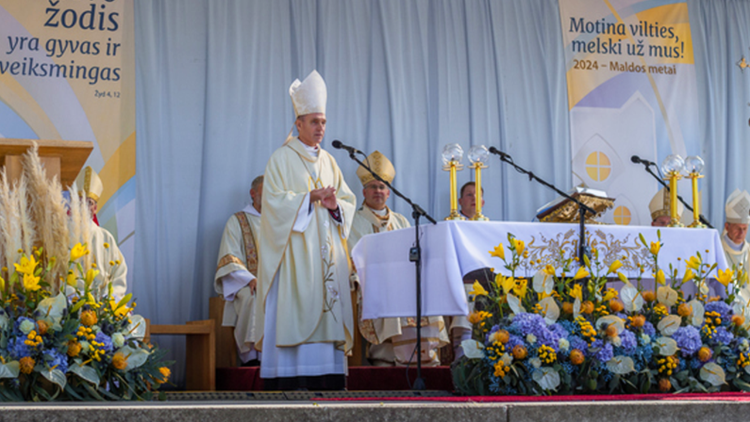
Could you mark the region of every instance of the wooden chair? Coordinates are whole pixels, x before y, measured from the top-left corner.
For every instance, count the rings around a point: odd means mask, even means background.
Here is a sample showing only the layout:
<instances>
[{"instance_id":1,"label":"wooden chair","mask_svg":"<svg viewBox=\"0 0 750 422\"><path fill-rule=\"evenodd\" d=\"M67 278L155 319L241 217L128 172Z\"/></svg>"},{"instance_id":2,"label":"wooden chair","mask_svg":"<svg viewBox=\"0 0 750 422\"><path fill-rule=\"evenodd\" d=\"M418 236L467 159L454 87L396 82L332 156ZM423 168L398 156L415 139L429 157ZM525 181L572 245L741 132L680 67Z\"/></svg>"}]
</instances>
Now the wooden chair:
<instances>
[{"instance_id":1,"label":"wooden chair","mask_svg":"<svg viewBox=\"0 0 750 422\"><path fill-rule=\"evenodd\" d=\"M147 326L144 340L149 341L152 335L186 335L186 389L196 391L214 391L216 387L216 336L214 320L190 321L183 325L153 325L146 319Z\"/></svg>"}]
</instances>

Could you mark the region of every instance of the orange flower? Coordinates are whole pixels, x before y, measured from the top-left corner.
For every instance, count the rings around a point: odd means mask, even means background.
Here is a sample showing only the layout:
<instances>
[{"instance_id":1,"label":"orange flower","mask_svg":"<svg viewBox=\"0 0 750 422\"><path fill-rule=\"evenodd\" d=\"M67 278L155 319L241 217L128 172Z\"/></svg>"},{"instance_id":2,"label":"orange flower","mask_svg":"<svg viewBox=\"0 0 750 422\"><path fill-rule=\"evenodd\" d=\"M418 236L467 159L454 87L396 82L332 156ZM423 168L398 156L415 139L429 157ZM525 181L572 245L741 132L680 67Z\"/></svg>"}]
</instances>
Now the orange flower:
<instances>
[{"instance_id":1,"label":"orange flower","mask_svg":"<svg viewBox=\"0 0 750 422\"><path fill-rule=\"evenodd\" d=\"M38 320L37 322L38 330L38 334L41 335L45 335L47 332L49 327L47 323L43 320Z\"/></svg>"},{"instance_id":2,"label":"orange flower","mask_svg":"<svg viewBox=\"0 0 750 422\"><path fill-rule=\"evenodd\" d=\"M610 310L615 313L621 312L624 308L624 305L620 300L616 299L611 299L609 303Z\"/></svg>"},{"instance_id":3,"label":"orange flower","mask_svg":"<svg viewBox=\"0 0 750 422\"><path fill-rule=\"evenodd\" d=\"M671 390L671 383L669 379L667 378L661 378L658 383L659 391L663 392L667 392Z\"/></svg>"},{"instance_id":4,"label":"orange flower","mask_svg":"<svg viewBox=\"0 0 750 422\"><path fill-rule=\"evenodd\" d=\"M584 355L582 351L578 349L573 349L570 354L570 359L572 364L577 365L579 365L583 363L585 359Z\"/></svg>"},{"instance_id":5,"label":"orange flower","mask_svg":"<svg viewBox=\"0 0 750 422\"><path fill-rule=\"evenodd\" d=\"M120 352L116 352L112 359L112 364L115 369L122 370L126 368L127 366L127 359L128 359L125 355Z\"/></svg>"},{"instance_id":6,"label":"orange flower","mask_svg":"<svg viewBox=\"0 0 750 422\"><path fill-rule=\"evenodd\" d=\"M637 316L630 317L631 321L631 326L635 328L638 328L643 327L646 321L645 316L641 315L635 315Z\"/></svg>"},{"instance_id":7,"label":"orange flower","mask_svg":"<svg viewBox=\"0 0 750 422\"><path fill-rule=\"evenodd\" d=\"M572 314L573 312L573 304L569 302L564 302L562 305L562 309L564 313L568 314Z\"/></svg>"},{"instance_id":8,"label":"orange flower","mask_svg":"<svg viewBox=\"0 0 750 422\"><path fill-rule=\"evenodd\" d=\"M26 374L30 374L33 370L35 365L35 361L33 358L29 357L24 357L19 360L20 367L20 372Z\"/></svg>"},{"instance_id":9,"label":"orange flower","mask_svg":"<svg viewBox=\"0 0 750 422\"><path fill-rule=\"evenodd\" d=\"M160 374L162 375L162 379L155 379L156 384L162 384L168 381L169 378L171 374L171 372L168 368L164 367L160 367L159 370Z\"/></svg>"},{"instance_id":10,"label":"orange flower","mask_svg":"<svg viewBox=\"0 0 750 422\"><path fill-rule=\"evenodd\" d=\"M509 332L506 330L500 330L495 333L495 339L500 342L504 344L508 342L509 340Z\"/></svg>"},{"instance_id":11,"label":"orange flower","mask_svg":"<svg viewBox=\"0 0 750 422\"><path fill-rule=\"evenodd\" d=\"M643 290L642 295L643 299L647 302L652 302L656 299L656 295L654 291L648 290L644 291Z\"/></svg>"},{"instance_id":12,"label":"orange flower","mask_svg":"<svg viewBox=\"0 0 750 422\"><path fill-rule=\"evenodd\" d=\"M81 318L80 316L81 323L85 326L90 326L95 325L98 321L98 319L96 313L92 310L86 310L81 313Z\"/></svg>"},{"instance_id":13,"label":"orange flower","mask_svg":"<svg viewBox=\"0 0 750 422\"><path fill-rule=\"evenodd\" d=\"M698 351L698 357L701 362L706 362L711 359L711 358L713 354L710 348L703 346Z\"/></svg>"},{"instance_id":14,"label":"orange flower","mask_svg":"<svg viewBox=\"0 0 750 422\"><path fill-rule=\"evenodd\" d=\"M581 312L585 314L591 314L594 310L594 304L590 301L586 301L582 303L581 308Z\"/></svg>"},{"instance_id":15,"label":"orange flower","mask_svg":"<svg viewBox=\"0 0 750 422\"><path fill-rule=\"evenodd\" d=\"M678 306L677 312L679 316L683 317L687 317L691 315L692 313L692 306L685 304L687 303L683 303Z\"/></svg>"},{"instance_id":16,"label":"orange flower","mask_svg":"<svg viewBox=\"0 0 750 422\"><path fill-rule=\"evenodd\" d=\"M69 341L68 344L67 355L71 357L77 357L80 352L82 348L81 344L76 341Z\"/></svg>"},{"instance_id":17,"label":"orange flower","mask_svg":"<svg viewBox=\"0 0 750 422\"><path fill-rule=\"evenodd\" d=\"M610 324L606 329L605 332L608 337L613 338L617 336L618 334L617 328L614 324Z\"/></svg>"},{"instance_id":18,"label":"orange flower","mask_svg":"<svg viewBox=\"0 0 750 422\"><path fill-rule=\"evenodd\" d=\"M741 326L744 324L745 320L744 316L740 315L734 315L732 318L732 323L736 326Z\"/></svg>"},{"instance_id":19,"label":"orange flower","mask_svg":"<svg viewBox=\"0 0 750 422\"><path fill-rule=\"evenodd\" d=\"M512 353L514 358L518 360L522 360L526 358L528 354L528 353L527 349L523 346L521 345L517 345L513 348Z\"/></svg>"}]
</instances>

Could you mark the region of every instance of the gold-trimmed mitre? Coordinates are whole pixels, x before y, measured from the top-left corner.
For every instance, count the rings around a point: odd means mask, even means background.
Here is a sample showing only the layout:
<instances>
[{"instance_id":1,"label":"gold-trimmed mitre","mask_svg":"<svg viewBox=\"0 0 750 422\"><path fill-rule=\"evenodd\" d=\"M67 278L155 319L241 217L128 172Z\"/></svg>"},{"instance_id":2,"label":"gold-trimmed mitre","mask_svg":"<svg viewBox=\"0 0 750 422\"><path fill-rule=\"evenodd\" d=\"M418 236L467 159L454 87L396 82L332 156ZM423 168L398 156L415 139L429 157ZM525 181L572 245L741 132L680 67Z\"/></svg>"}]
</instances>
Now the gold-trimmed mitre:
<instances>
[{"instance_id":1,"label":"gold-trimmed mitre","mask_svg":"<svg viewBox=\"0 0 750 422\"><path fill-rule=\"evenodd\" d=\"M366 158L365 163L376 173L389 183L391 183L395 177L395 169L391 162L388 158L378 151L374 151ZM356 172L363 186L375 179L369 171L360 165Z\"/></svg>"},{"instance_id":2,"label":"gold-trimmed mitre","mask_svg":"<svg viewBox=\"0 0 750 422\"><path fill-rule=\"evenodd\" d=\"M671 203L670 194L666 188L661 188L654 196L650 202L649 207L651 215L652 221L657 219L658 217L665 216L671 217L670 204ZM678 220L682 216L684 209L682 202L678 202L677 205Z\"/></svg>"},{"instance_id":3,"label":"gold-trimmed mitre","mask_svg":"<svg viewBox=\"0 0 750 422\"><path fill-rule=\"evenodd\" d=\"M289 89L289 93L291 97L295 113L295 117L306 115L312 113L325 113L327 100L327 90L325 82L319 73L314 69L301 83L298 78L292 83Z\"/></svg>"},{"instance_id":4,"label":"gold-trimmed mitre","mask_svg":"<svg viewBox=\"0 0 750 422\"><path fill-rule=\"evenodd\" d=\"M76 185L81 189L81 193L85 192L87 198L91 198L98 202L99 199L103 190L103 185L101 180L97 173L89 166L86 166L76 180Z\"/></svg>"},{"instance_id":5,"label":"gold-trimmed mitre","mask_svg":"<svg viewBox=\"0 0 750 422\"><path fill-rule=\"evenodd\" d=\"M737 188L729 197L726 202L725 208L726 216L726 223L743 224L748 224L750 221L750 194L746 191L740 191Z\"/></svg>"}]
</instances>

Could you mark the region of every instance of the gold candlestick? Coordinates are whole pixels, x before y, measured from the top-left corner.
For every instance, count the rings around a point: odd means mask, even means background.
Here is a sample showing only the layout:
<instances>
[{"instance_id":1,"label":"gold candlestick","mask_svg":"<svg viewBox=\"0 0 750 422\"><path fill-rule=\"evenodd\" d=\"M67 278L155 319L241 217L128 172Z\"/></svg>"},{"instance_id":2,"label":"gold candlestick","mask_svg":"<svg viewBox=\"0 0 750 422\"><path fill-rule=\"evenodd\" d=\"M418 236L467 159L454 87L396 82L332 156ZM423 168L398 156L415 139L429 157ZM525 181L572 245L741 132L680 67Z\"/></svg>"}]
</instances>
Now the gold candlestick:
<instances>
[{"instance_id":1,"label":"gold candlestick","mask_svg":"<svg viewBox=\"0 0 750 422\"><path fill-rule=\"evenodd\" d=\"M472 221L489 221L489 219L482 214L482 203L483 201L481 175L481 170L488 167L482 163L483 162L478 161L471 165L475 170L475 214L472 218Z\"/></svg>"},{"instance_id":2,"label":"gold candlestick","mask_svg":"<svg viewBox=\"0 0 750 422\"><path fill-rule=\"evenodd\" d=\"M463 165L457 161L452 160L442 169L450 172L450 203L451 211L449 216L444 219L447 220L465 220L466 218L461 215L458 211L457 184L457 171L463 169Z\"/></svg>"},{"instance_id":3,"label":"gold candlestick","mask_svg":"<svg viewBox=\"0 0 750 422\"><path fill-rule=\"evenodd\" d=\"M704 177L700 174L704 167L704 161L698 156L690 156L685 159L685 164L686 170L690 173L687 177L691 179L693 202L693 222L687 227L696 228L706 228L706 226L700 222L700 201L698 189L698 179Z\"/></svg>"},{"instance_id":4,"label":"gold candlestick","mask_svg":"<svg viewBox=\"0 0 750 422\"><path fill-rule=\"evenodd\" d=\"M680 218L678 214L677 200L677 182L682 176L677 172L673 171L667 174L667 177L664 179L668 179L670 183L670 216L671 220L669 226L670 227L684 227L684 225L680 222Z\"/></svg>"},{"instance_id":5,"label":"gold candlestick","mask_svg":"<svg viewBox=\"0 0 750 422\"><path fill-rule=\"evenodd\" d=\"M445 145L442 152L443 170L450 172L450 201L451 211L449 216L444 219L447 220L466 220L458 211L457 182L457 177L456 172L463 169L463 165L460 163L463 157L463 149L459 144L454 143Z\"/></svg>"}]
</instances>

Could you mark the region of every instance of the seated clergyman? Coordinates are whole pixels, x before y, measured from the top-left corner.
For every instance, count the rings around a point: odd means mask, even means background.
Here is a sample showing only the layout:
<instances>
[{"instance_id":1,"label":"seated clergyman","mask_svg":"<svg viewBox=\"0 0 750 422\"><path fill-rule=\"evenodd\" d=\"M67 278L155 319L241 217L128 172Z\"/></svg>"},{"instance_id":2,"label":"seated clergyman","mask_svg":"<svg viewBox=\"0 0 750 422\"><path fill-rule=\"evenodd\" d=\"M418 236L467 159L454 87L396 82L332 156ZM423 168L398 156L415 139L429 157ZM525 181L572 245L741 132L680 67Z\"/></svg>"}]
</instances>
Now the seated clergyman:
<instances>
[{"instance_id":1,"label":"seated clergyman","mask_svg":"<svg viewBox=\"0 0 750 422\"><path fill-rule=\"evenodd\" d=\"M650 202L649 207L652 220L651 226L658 227L667 227L671 224L670 207L671 202L669 191L665 188L661 188L654 196ZM677 205L677 211L678 219L680 219L684 210L682 203L678 202Z\"/></svg>"},{"instance_id":2,"label":"seated clergyman","mask_svg":"<svg viewBox=\"0 0 750 422\"><path fill-rule=\"evenodd\" d=\"M254 323L256 299L258 254L256 249L260 227L263 180L262 174L253 180L250 191L251 203L242 210L232 215L227 222L222 236L214 282L216 292L224 296L225 304L222 326L235 327L234 336L240 360L243 364L257 366L262 354L254 349L256 328Z\"/></svg>"},{"instance_id":3,"label":"seated clergyman","mask_svg":"<svg viewBox=\"0 0 750 422\"><path fill-rule=\"evenodd\" d=\"M386 318L359 321L360 331L370 343L368 357L375 366L398 366L416 363L415 349L417 344L416 337L417 318ZM386 184L375 179L369 171L360 166L356 173L363 185L364 202L354 216L351 233L348 244L350 251L363 235L411 227L409 221L402 215L390 210L386 203L391 192ZM438 349L449 342L442 317L423 317L422 322L421 344L422 354L422 365L435 366L440 364ZM389 159L376 150L365 160L368 166L390 184L395 176L395 170ZM413 284L403 285L403 289L414 289Z\"/></svg>"},{"instance_id":4,"label":"seated clergyman","mask_svg":"<svg viewBox=\"0 0 750 422\"><path fill-rule=\"evenodd\" d=\"M748 260L748 253L750 250L750 246L746 240L747 233L750 220L750 194L746 191L735 190L727 200L725 207L726 216L726 220L721 238L723 248L727 262L730 267L734 266L741 267L747 272Z\"/></svg>"}]
</instances>

